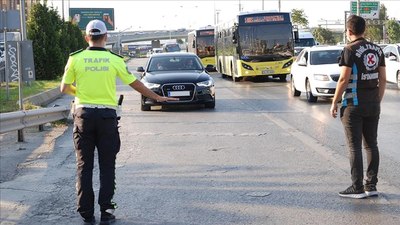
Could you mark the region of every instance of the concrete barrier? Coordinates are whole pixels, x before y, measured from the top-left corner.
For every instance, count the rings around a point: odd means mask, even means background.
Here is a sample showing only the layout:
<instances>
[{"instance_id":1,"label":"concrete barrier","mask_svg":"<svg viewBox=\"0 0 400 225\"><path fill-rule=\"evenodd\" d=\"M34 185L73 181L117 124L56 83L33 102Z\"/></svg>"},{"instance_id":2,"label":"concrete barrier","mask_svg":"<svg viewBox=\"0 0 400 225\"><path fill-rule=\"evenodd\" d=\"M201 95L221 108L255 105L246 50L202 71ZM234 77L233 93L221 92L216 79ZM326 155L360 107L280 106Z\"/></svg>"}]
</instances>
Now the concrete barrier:
<instances>
[{"instance_id":1,"label":"concrete barrier","mask_svg":"<svg viewBox=\"0 0 400 225\"><path fill-rule=\"evenodd\" d=\"M35 105L40 106L45 106L54 101L63 95L60 90L60 87L56 87L47 91L31 96L30 97L24 98L23 102L26 103L28 102Z\"/></svg>"}]
</instances>

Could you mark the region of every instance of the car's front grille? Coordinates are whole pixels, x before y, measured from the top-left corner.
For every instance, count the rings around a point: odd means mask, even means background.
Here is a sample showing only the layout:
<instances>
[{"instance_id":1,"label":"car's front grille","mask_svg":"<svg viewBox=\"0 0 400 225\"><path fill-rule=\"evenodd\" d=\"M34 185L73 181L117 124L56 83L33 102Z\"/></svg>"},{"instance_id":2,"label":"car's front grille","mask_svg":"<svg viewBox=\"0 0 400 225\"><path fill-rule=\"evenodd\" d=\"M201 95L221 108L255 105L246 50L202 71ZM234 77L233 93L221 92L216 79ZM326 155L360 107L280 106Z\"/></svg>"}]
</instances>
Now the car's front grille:
<instances>
[{"instance_id":1,"label":"car's front grille","mask_svg":"<svg viewBox=\"0 0 400 225\"><path fill-rule=\"evenodd\" d=\"M164 84L161 88L164 96L173 97L179 98L179 101L193 101L196 90L196 86L192 83L170 83L168 84Z\"/></svg>"},{"instance_id":2,"label":"car's front grille","mask_svg":"<svg viewBox=\"0 0 400 225\"><path fill-rule=\"evenodd\" d=\"M329 76L331 77L331 79L336 82L339 80L340 75L338 74L333 74Z\"/></svg>"}]
</instances>

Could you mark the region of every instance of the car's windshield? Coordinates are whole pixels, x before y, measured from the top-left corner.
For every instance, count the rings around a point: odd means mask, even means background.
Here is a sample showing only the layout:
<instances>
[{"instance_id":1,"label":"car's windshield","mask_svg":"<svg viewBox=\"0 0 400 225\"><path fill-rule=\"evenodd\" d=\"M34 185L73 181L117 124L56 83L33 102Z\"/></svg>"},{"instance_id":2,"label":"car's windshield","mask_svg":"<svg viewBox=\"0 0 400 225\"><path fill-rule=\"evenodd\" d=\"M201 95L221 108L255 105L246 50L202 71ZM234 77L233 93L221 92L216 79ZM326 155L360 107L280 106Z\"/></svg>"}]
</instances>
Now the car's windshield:
<instances>
[{"instance_id":1,"label":"car's windshield","mask_svg":"<svg viewBox=\"0 0 400 225\"><path fill-rule=\"evenodd\" d=\"M314 38L301 38L295 42L295 47L310 47L316 45Z\"/></svg>"},{"instance_id":2,"label":"car's windshield","mask_svg":"<svg viewBox=\"0 0 400 225\"><path fill-rule=\"evenodd\" d=\"M342 51L341 49L336 49L338 50L331 50L311 51L310 54L310 65L314 65L333 64L337 64Z\"/></svg>"},{"instance_id":3,"label":"car's windshield","mask_svg":"<svg viewBox=\"0 0 400 225\"><path fill-rule=\"evenodd\" d=\"M167 44L165 47L165 51L168 52L179 52L181 50L178 44Z\"/></svg>"},{"instance_id":4,"label":"car's windshield","mask_svg":"<svg viewBox=\"0 0 400 225\"><path fill-rule=\"evenodd\" d=\"M155 57L151 59L148 66L148 70L149 72L156 71L167 71L186 70L202 70L203 68L201 63L198 59L198 58L191 56L164 56L162 57Z\"/></svg>"}]
</instances>

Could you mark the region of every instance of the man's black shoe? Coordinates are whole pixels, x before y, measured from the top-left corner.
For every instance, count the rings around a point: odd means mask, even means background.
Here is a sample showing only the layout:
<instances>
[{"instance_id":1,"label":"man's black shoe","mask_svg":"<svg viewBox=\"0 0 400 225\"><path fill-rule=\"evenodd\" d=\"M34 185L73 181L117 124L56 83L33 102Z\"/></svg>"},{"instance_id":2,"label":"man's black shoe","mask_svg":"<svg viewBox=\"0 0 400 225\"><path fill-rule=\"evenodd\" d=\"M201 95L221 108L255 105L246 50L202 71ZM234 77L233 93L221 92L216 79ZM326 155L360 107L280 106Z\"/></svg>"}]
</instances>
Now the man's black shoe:
<instances>
[{"instance_id":1,"label":"man's black shoe","mask_svg":"<svg viewBox=\"0 0 400 225\"><path fill-rule=\"evenodd\" d=\"M100 225L107 225L113 223L115 220L115 216L111 213L109 213L104 211L102 212L101 213L101 218Z\"/></svg>"},{"instance_id":2,"label":"man's black shoe","mask_svg":"<svg viewBox=\"0 0 400 225\"><path fill-rule=\"evenodd\" d=\"M367 197L366 193L364 192L364 188L362 187L358 189L354 188L354 186L350 186L345 190L341 192L339 192L339 196L347 198L351 198L360 199Z\"/></svg>"},{"instance_id":3,"label":"man's black shoe","mask_svg":"<svg viewBox=\"0 0 400 225\"><path fill-rule=\"evenodd\" d=\"M95 225L95 217L93 216L94 217L84 218L83 219L83 225Z\"/></svg>"},{"instance_id":4,"label":"man's black shoe","mask_svg":"<svg viewBox=\"0 0 400 225\"><path fill-rule=\"evenodd\" d=\"M376 186L374 185L365 185L364 188L365 192L368 197L377 196L378 196L378 192Z\"/></svg>"}]
</instances>

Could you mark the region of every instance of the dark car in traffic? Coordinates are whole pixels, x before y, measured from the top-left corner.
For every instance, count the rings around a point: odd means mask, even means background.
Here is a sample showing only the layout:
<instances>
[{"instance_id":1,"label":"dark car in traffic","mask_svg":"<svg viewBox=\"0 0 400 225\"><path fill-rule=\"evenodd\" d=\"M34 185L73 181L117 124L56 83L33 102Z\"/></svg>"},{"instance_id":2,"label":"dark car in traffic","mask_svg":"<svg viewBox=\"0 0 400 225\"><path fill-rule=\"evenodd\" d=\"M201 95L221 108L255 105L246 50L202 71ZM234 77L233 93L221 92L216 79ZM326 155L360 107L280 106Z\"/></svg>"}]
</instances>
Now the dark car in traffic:
<instances>
[{"instance_id":1,"label":"dark car in traffic","mask_svg":"<svg viewBox=\"0 0 400 225\"><path fill-rule=\"evenodd\" d=\"M141 79L145 86L161 96L165 96L179 98L179 101L164 102L160 103L141 95L141 111L147 111L151 110L151 106L164 105L202 104L207 108L215 108L215 88L213 78L209 75L207 70L203 66L199 57L193 53L181 52L175 52L173 53L167 53L153 54L149 59L145 67L138 67L137 72L142 72Z\"/></svg>"}]
</instances>

